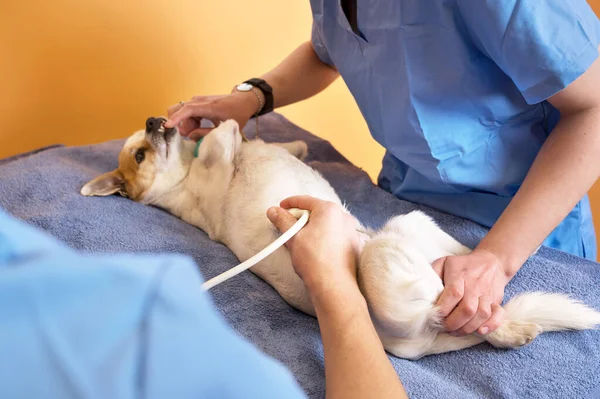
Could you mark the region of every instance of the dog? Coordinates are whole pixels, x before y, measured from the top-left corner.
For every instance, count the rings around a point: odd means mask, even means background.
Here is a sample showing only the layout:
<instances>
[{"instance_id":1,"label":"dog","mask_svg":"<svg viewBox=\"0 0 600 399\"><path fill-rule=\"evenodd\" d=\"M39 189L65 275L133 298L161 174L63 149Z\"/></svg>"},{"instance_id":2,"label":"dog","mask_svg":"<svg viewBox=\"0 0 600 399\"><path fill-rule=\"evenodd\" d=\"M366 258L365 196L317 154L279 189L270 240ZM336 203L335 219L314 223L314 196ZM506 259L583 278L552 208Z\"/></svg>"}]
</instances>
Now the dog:
<instances>
[{"instance_id":1,"label":"dog","mask_svg":"<svg viewBox=\"0 0 600 399\"><path fill-rule=\"evenodd\" d=\"M129 137L119 155L119 167L94 179L83 186L80 193L85 196L104 196L118 193L135 201L161 208L206 232L211 239L223 243L243 262L264 248L278 237L278 233L266 216L266 210L286 198L297 195L307 195L335 203L349 212L330 184L317 172L302 161L307 153L307 145L301 141L285 143L266 143L261 140L244 141L237 122L230 120L221 123L205 137L196 150L196 143L182 138L176 128L164 128L165 118L151 118L146 121L146 127ZM391 218L380 230L368 230L356 221L357 228L368 235L358 259L358 284L366 299L374 325L386 350L397 357L409 359L463 349L486 341L498 348L517 348L527 344L542 332L548 331L592 329L600 324L600 313L582 303L562 294L534 292L523 294L505 304L505 320L497 330L486 335L472 334L456 338L444 332L436 302L443 289L443 282L430 265L434 260L446 256L469 254L470 250L439 228L433 220L420 211ZM305 286L294 270L289 252L286 247L282 247L249 270L273 287L288 304L305 313L315 316L315 311Z\"/></svg>"}]
</instances>

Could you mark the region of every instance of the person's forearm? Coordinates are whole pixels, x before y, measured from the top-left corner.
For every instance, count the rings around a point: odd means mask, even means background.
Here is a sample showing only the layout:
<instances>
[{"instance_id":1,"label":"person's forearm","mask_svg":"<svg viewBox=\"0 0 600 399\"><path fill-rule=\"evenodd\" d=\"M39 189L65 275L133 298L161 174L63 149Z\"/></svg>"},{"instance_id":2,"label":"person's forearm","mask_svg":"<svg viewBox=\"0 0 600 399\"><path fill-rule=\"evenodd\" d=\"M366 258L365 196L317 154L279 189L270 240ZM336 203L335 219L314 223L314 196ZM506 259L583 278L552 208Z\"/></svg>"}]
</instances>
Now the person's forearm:
<instances>
[{"instance_id":1,"label":"person's forearm","mask_svg":"<svg viewBox=\"0 0 600 399\"><path fill-rule=\"evenodd\" d=\"M526 260L553 230L566 216L591 187L598 178L600 173L600 108L591 108L568 116L564 116L543 145L521 187L499 219L479 245L477 249L485 249L497 255L505 266L508 277L512 277Z\"/></svg>"},{"instance_id":2,"label":"person's forearm","mask_svg":"<svg viewBox=\"0 0 600 399\"><path fill-rule=\"evenodd\" d=\"M306 42L300 46L280 64L262 77L273 89L274 103L274 107L279 108L306 99L315 95L322 91L327 87L339 76L337 71L321 61L314 51L311 42Z\"/></svg>"},{"instance_id":3,"label":"person's forearm","mask_svg":"<svg viewBox=\"0 0 600 399\"><path fill-rule=\"evenodd\" d=\"M323 341L325 357L326 389L326 395L327 399L338 398L348 399L355 398L375 398L379 399L392 398L408 398L400 381L387 356L371 321L366 302L356 285L346 288L339 288L341 285L330 290L325 294L313 294L312 299L315 307Z\"/></svg>"}]
</instances>

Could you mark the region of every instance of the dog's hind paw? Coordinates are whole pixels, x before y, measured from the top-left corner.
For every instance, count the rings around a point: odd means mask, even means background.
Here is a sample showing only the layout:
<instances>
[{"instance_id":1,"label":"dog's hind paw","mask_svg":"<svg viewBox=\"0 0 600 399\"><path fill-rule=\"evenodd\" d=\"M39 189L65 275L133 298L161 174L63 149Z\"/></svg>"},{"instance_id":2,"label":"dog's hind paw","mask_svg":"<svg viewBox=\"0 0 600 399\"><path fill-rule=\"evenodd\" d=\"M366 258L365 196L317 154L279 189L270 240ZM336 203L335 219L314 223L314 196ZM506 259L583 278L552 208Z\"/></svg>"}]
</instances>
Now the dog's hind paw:
<instances>
[{"instance_id":1,"label":"dog's hind paw","mask_svg":"<svg viewBox=\"0 0 600 399\"><path fill-rule=\"evenodd\" d=\"M507 321L495 331L483 337L489 342L489 343L498 348L519 348L532 342L542 331L541 326L535 323L531 322L511 321Z\"/></svg>"}]
</instances>

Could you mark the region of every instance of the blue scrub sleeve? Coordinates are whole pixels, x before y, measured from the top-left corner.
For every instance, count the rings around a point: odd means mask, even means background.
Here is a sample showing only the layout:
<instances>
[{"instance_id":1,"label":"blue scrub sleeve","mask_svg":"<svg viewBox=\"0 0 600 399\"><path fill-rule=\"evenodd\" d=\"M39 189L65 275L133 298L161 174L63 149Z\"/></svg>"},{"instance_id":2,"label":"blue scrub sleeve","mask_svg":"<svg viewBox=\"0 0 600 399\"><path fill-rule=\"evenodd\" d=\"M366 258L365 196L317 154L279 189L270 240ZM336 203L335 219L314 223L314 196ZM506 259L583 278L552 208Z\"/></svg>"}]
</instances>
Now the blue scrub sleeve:
<instances>
[{"instance_id":1,"label":"blue scrub sleeve","mask_svg":"<svg viewBox=\"0 0 600 399\"><path fill-rule=\"evenodd\" d=\"M585 72L598 56L599 34L599 22L593 11L585 0L458 0L459 12L476 46L491 59L510 77L522 94L528 104L535 104L545 100L563 89Z\"/></svg>"},{"instance_id":2,"label":"blue scrub sleeve","mask_svg":"<svg viewBox=\"0 0 600 399\"><path fill-rule=\"evenodd\" d=\"M7 215L0 210L0 360L0 397L5 398L225 398L306 398L292 375L280 364L263 354L229 328L200 287L202 281L195 264L188 257L173 255L83 255L59 243L50 236Z\"/></svg>"},{"instance_id":3,"label":"blue scrub sleeve","mask_svg":"<svg viewBox=\"0 0 600 399\"><path fill-rule=\"evenodd\" d=\"M327 49L322 40L317 24L313 22L312 27L311 38L312 46L315 52L321 61L326 64L330 66L335 67L330 57Z\"/></svg>"}]
</instances>

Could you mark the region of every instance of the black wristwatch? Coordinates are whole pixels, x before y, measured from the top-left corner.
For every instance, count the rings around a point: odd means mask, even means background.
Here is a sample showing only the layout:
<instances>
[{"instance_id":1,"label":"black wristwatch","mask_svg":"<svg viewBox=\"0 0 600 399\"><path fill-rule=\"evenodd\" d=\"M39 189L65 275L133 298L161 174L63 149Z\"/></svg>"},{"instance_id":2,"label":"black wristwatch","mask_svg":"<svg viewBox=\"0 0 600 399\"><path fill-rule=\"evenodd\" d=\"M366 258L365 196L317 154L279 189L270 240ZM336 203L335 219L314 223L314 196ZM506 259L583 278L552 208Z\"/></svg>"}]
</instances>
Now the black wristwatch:
<instances>
[{"instance_id":1,"label":"black wristwatch","mask_svg":"<svg viewBox=\"0 0 600 399\"><path fill-rule=\"evenodd\" d=\"M273 111L274 104L273 91L271 86L267 82L262 79L256 78L252 78L235 87L239 91L250 91L254 87L258 88L264 94L265 102L256 116L260 116L268 113Z\"/></svg>"}]
</instances>

